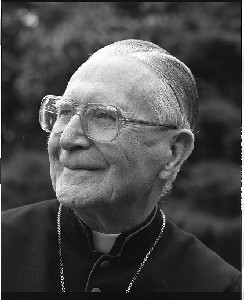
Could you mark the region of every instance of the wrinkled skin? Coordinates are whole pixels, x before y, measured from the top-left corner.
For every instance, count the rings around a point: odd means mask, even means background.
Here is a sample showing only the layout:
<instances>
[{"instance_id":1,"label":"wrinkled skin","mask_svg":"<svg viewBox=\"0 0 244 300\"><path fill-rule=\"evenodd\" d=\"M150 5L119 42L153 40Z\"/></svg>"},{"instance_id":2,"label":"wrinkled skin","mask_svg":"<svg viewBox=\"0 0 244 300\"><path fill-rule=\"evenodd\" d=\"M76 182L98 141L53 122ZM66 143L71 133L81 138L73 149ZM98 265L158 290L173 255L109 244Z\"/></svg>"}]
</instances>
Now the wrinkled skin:
<instances>
[{"instance_id":1,"label":"wrinkled skin","mask_svg":"<svg viewBox=\"0 0 244 300\"><path fill-rule=\"evenodd\" d=\"M170 130L163 130L157 127L128 126L122 130L118 138L108 143L95 142L84 136L80 124L79 115L74 115L62 134L50 134L48 144L51 178L58 200L63 204L69 206L78 213L82 220L93 229L106 233L115 233L130 229L143 221L150 213L157 202L170 169L164 174L166 164L172 160L172 134ZM64 94L65 98L72 99L82 107L87 103L97 103L118 105L126 114L126 116L151 121L155 121L152 113L149 108L150 92L155 86L155 75L141 63L129 57L103 57L103 59L90 59L78 69L72 77ZM160 173L165 175L160 177Z\"/></svg>"}]
</instances>

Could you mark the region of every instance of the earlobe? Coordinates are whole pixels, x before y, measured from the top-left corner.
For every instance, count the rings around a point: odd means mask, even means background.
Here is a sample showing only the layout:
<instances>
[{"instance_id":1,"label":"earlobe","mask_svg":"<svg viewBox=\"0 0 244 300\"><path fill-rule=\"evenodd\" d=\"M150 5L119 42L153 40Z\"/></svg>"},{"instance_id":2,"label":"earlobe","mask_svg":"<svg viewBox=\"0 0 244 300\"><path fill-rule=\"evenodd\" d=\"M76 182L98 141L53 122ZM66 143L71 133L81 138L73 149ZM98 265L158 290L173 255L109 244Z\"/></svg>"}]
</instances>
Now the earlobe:
<instances>
[{"instance_id":1,"label":"earlobe","mask_svg":"<svg viewBox=\"0 0 244 300\"><path fill-rule=\"evenodd\" d=\"M192 132L190 130L186 129L182 129L177 132L172 138L171 143L171 155L168 160L165 164L163 169L159 172L159 178L162 180L167 180L174 174L178 172L181 166L184 162L190 155L194 147L194 136Z\"/></svg>"}]
</instances>

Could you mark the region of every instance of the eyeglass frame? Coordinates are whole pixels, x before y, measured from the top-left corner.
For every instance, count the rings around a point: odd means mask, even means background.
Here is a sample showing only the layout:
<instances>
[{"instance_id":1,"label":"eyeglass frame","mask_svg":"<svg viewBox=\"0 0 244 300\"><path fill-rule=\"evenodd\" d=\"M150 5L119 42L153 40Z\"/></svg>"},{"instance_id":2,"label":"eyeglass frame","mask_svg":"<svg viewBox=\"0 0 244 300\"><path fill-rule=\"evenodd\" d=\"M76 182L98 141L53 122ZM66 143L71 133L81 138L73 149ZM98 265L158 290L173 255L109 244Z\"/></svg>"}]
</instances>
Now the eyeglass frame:
<instances>
[{"instance_id":1,"label":"eyeglass frame","mask_svg":"<svg viewBox=\"0 0 244 300\"><path fill-rule=\"evenodd\" d=\"M134 124L142 126L154 126L171 129L178 129L178 127L174 125L164 125L153 122L137 119L131 118L127 118L123 116L123 112L121 108L119 106L115 105L105 105L98 103L86 103L82 108L71 99L66 99L61 96L47 95L43 97L39 111L39 122L41 126L41 127L45 132L57 134L62 134L63 131L65 129L69 122L67 124L63 130L62 131L58 132L49 131L44 129L41 122L41 112L43 104L43 103L47 98L51 98L55 99L60 98L58 99L63 98L64 101L69 101L72 106L75 112L73 116L70 119L75 115L79 115L82 130L86 134L84 135L93 141L98 142L105 142L103 143L111 142L116 139L119 135L121 131L121 128L127 125L128 124ZM116 112L116 134L114 138L108 141L99 140L95 139L87 132L87 128L84 123L84 121L88 118L83 118L83 116L85 112L87 107L90 107L98 106L106 108L112 107Z\"/></svg>"}]
</instances>

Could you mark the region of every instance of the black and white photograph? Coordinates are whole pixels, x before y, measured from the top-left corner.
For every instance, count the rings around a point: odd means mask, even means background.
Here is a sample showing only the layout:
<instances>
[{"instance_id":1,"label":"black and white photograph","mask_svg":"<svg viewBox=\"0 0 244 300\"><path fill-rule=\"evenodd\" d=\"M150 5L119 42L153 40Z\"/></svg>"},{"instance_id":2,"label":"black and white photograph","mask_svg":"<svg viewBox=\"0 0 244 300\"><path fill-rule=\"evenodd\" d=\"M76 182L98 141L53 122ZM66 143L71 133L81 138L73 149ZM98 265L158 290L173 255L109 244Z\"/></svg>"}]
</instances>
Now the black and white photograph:
<instances>
[{"instance_id":1,"label":"black and white photograph","mask_svg":"<svg viewBox=\"0 0 244 300\"><path fill-rule=\"evenodd\" d=\"M7 293L147 293L182 292L238 292L234 296L241 297L242 283L241 139L242 81L242 2L2 2L1 63L2 152L1 173L1 289L3 298Z\"/></svg>"}]
</instances>

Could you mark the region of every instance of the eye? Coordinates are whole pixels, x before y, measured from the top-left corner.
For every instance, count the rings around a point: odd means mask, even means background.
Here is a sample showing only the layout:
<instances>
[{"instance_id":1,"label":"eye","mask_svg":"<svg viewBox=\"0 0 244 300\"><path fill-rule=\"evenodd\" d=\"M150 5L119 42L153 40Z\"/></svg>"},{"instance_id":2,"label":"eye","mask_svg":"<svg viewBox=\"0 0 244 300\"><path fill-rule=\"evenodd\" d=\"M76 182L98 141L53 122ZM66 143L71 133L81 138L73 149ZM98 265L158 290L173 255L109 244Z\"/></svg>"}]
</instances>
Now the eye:
<instances>
[{"instance_id":1,"label":"eye","mask_svg":"<svg viewBox=\"0 0 244 300\"><path fill-rule=\"evenodd\" d=\"M107 119L115 119L115 117L109 113L107 112L98 112L92 117Z\"/></svg>"},{"instance_id":2,"label":"eye","mask_svg":"<svg viewBox=\"0 0 244 300\"><path fill-rule=\"evenodd\" d=\"M116 116L114 112L110 110L96 109L94 111L93 109L92 115L91 113L93 119L94 118L101 119L105 119L109 120L108 119L116 121L114 120L116 120Z\"/></svg>"},{"instance_id":3,"label":"eye","mask_svg":"<svg viewBox=\"0 0 244 300\"><path fill-rule=\"evenodd\" d=\"M72 113L71 109L60 109L58 114L60 118L60 116L68 116L72 114Z\"/></svg>"},{"instance_id":4,"label":"eye","mask_svg":"<svg viewBox=\"0 0 244 300\"><path fill-rule=\"evenodd\" d=\"M74 112L73 106L70 104L64 101L62 102L60 101L57 105L57 114L59 119L67 118L71 118L73 116Z\"/></svg>"}]
</instances>

